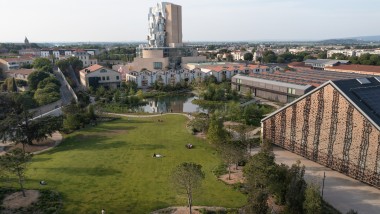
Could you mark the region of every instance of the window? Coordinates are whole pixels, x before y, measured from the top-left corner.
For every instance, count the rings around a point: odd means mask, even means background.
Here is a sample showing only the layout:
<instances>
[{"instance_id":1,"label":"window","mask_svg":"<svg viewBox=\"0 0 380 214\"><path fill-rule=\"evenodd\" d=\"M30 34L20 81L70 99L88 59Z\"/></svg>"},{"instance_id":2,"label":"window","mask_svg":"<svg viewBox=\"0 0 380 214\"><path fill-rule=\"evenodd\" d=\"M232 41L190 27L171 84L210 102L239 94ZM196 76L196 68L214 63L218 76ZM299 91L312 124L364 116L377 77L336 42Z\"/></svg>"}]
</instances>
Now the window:
<instances>
[{"instance_id":1,"label":"window","mask_svg":"<svg viewBox=\"0 0 380 214\"><path fill-rule=\"evenodd\" d=\"M103 69L99 71L101 72L99 73L106 73L108 71L104 69Z\"/></svg>"},{"instance_id":2,"label":"window","mask_svg":"<svg viewBox=\"0 0 380 214\"><path fill-rule=\"evenodd\" d=\"M103 75L102 78L103 82L105 79L105 77Z\"/></svg>"},{"instance_id":3,"label":"window","mask_svg":"<svg viewBox=\"0 0 380 214\"><path fill-rule=\"evenodd\" d=\"M295 89L293 88L288 88L287 91L288 94L296 94Z\"/></svg>"},{"instance_id":4,"label":"window","mask_svg":"<svg viewBox=\"0 0 380 214\"><path fill-rule=\"evenodd\" d=\"M110 80L109 75L108 77L107 75L106 80Z\"/></svg>"},{"instance_id":5,"label":"window","mask_svg":"<svg viewBox=\"0 0 380 214\"><path fill-rule=\"evenodd\" d=\"M162 62L153 62L153 65L154 69L162 69Z\"/></svg>"},{"instance_id":6,"label":"window","mask_svg":"<svg viewBox=\"0 0 380 214\"><path fill-rule=\"evenodd\" d=\"M119 76L116 76L116 80L119 80Z\"/></svg>"}]
</instances>

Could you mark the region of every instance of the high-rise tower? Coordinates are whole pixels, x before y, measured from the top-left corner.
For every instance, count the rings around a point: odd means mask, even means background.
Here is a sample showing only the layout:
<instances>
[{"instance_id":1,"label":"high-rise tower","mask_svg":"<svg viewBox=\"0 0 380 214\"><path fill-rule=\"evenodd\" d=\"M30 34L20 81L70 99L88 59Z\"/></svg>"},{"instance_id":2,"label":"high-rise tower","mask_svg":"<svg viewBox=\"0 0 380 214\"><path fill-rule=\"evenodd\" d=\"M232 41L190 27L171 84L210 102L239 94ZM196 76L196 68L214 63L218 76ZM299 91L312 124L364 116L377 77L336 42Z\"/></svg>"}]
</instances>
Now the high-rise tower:
<instances>
[{"instance_id":1,"label":"high-rise tower","mask_svg":"<svg viewBox=\"0 0 380 214\"><path fill-rule=\"evenodd\" d=\"M156 6L149 9L148 19L149 27L148 38L147 36L149 47L175 47L182 46L182 6L166 2L160 2Z\"/></svg>"},{"instance_id":2,"label":"high-rise tower","mask_svg":"<svg viewBox=\"0 0 380 214\"><path fill-rule=\"evenodd\" d=\"M198 56L197 51L192 47L187 46L182 43L182 6L166 2L161 2L156 4L156 6L149 8L148 19L148 33L147 37L148 43L139 45L136 49L136 57L130 67L132 69L136 71L147 70L153 71L154 70L180 69L182 63L201 62L207 61L205 56Z\"/></svg>"}]
</instances>

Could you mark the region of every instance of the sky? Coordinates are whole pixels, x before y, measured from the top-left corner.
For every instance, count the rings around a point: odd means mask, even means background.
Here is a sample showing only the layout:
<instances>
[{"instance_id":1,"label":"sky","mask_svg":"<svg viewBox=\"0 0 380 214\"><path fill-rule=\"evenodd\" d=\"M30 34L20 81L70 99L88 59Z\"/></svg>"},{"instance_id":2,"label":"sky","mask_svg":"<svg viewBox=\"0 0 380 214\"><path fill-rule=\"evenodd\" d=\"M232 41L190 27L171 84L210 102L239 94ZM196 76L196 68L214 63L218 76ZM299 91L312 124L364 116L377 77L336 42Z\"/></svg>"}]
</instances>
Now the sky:
<instances>
[{"instance_id":1,"label":"sky","mask_svg":"<svg viewBox=\"0 0 380 214\"><path fill-rule=\"evenodd\" d=\"M293 41L298 40L305 41L362 36L380 35L380 0L173 0L169 2L182 5L183 33L183 42L208 41ZM158 0L0 0L0 42L23 42L26 35L30 42L117 42L144 41L147 34L147 19L148 9L156 4Z\"/></svg>"}]
</instances>

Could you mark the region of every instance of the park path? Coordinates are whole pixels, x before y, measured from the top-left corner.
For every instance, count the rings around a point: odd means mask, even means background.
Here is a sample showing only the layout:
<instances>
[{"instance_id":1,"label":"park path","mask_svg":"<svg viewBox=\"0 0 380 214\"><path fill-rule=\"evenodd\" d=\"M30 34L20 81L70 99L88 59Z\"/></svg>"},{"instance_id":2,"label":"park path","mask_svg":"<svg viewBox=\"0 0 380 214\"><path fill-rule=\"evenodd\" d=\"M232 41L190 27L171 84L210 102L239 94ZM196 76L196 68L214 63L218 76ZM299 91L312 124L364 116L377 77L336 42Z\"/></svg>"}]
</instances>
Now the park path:
<instances>
[{"instance_id":1,"label":"park path","mask_svg":"<svg viewBox=\"0 0 380 214\"><path fill-rule=\"evenodd\" d=\"M136 118L144 118L157 117L165 115L181 115L186 117L191 120L191 119L195 118L189 114L183 113L167 113L159 114L143 115L126 114L112 113L105 113L111 115L127 117Z\"/></svg>"},{"instance_id":2,"label":"park path","mask_svg":"<svg viewBox=\"0 0 380 214\"><path fill-rule=\"evenodd\" d=\"M43 152L47 151L55 147L61 143L63 139L63 138L62 134L58 131L54 132L51 136L46 139L52 139L50 140L54 141L54 145L50 147L39 151L33 152L31 153L34 154L39 154ZM5 147L7 147L13 144L13 142L7 142L3 143L0 143L0 156L5 154L6 152L4 151Z\"/></svg>"},{"instance_id":3,"label":"park path","mask_svg":"<svg viewBox=\"0 0 380 214\"><path fill-rule=\"evenodd\" d=\"M357 211L361 214L371 214L380 213L380 190L374 187L368 185L317 163L278 147L274 147L273 151L275 155L275 159L278 164L282 163L290 166L298 160L301 160L301 165L305 165L305 179L309 182L314 182L322 187L323 175L326 174L323 198L330 204L341 212L346 214L351 208ZM260 148L257 148L252 150L251 155L256 154Z\"/></svg>"}]
</instances>

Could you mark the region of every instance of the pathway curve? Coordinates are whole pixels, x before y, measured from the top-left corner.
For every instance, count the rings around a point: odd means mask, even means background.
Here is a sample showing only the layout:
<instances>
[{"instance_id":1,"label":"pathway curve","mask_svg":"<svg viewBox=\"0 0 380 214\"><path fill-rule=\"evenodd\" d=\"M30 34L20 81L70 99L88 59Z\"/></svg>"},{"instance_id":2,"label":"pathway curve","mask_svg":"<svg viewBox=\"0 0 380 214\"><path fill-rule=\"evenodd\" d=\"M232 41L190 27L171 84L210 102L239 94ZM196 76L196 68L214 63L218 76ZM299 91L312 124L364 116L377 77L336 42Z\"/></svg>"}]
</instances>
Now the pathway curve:
<instances>
[{"instance_id":1,"label":"pathway curve","mask_svg":"<svg viewBox=\"0 0 380 214\"><path fill-rule=\"evenodd\" d=\"M43 152L47 151L55 147L61 143L63 139L63 138L62 134L58 131L57 131L53 133L51 137L48 137L48 139L52 139L50 140L54 141L54 145L45 149L39 151L33 152L31 153L34 154L39 154ZM8 142L4 143L0 143L0 156L5 154L6 152L4 151L5 147L9 146L13 144L13 142Z\"/></svg>"},{"instance_id":2,"label":"pathway curve","mask_svg":"<svg viewBox=\"0 0 380 214\"><path fill-rule=\"evenodd\" d=\"M168 113L158 114L142 115L125 114L113 113L105 113L111 115L127 117L136 118L144 118L157 117L165 115L179 115L186 116L189 120L190 118L190 120L194 118L194 117L190 115L192 114L180 113Z\"/></svg>"}]
</instances>

